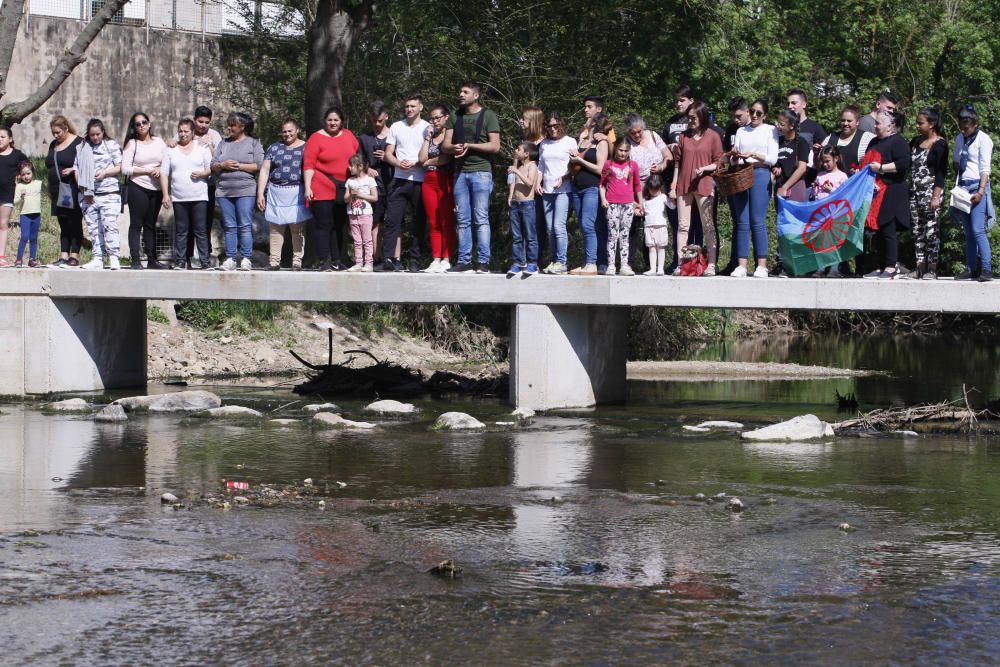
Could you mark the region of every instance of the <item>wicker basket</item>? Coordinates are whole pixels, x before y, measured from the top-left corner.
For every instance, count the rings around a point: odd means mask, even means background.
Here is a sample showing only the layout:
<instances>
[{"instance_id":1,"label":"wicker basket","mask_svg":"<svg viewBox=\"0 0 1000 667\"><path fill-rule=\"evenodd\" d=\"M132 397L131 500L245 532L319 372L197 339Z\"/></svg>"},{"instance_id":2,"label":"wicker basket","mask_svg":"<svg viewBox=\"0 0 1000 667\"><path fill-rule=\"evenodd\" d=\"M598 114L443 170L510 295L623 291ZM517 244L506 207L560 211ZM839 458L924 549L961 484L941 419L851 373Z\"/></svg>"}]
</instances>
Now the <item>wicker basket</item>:
<instances>
[{"instance_id":1,"label":"wicker basket","mask_svg":"<svg viewBox=\"0 0 1000 667\"><path fill-rule=\"evenodd\" d=\"M727 164L720 160L716 169L713 173L721 196L728 197L751 188L754 180L753 164Z\"/></svg>"}]
</instances>

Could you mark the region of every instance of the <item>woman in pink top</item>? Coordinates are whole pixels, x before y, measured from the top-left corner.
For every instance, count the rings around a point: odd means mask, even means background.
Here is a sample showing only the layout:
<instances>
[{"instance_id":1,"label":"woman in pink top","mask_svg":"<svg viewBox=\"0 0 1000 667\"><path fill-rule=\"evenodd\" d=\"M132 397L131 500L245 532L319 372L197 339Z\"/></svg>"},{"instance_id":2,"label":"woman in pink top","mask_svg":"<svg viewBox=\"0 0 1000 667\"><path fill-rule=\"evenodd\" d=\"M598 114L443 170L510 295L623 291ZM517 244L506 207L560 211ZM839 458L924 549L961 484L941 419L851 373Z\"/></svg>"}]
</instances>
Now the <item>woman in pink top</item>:
<instances>
[{"instance_id":1,"label":"woman in pink top","mask_svg":"<svg viewBox=\"0 0 1000 667\"><path fill-rule=\"evenodd\" d=\"M602 169L599 191L601 204L606 210L608 229L608 266L605 275L616 275L615 258L616 247L620 249L620 274L627 276L635 275L629 264L629 232L635 215L643 216L643 202L641 194L640 168L636 162L630 158L630 146L627 136L619 139L615 144L613 158L606 161Z\"/></svg>"},{"instance_id":2,"label":"woman in pink top","mask_svg":"<svg viewBox=\"0 0 1000 667\"><path fill-rule=\"evenodd\" d=\"M710 177L723 153L722 142L717 132L710 131L707 106L702 102L696 101L690 105L687 114L689 128L680 135L678 146L678 164L674 171L670 194L670 198L676 202L678 215L678 227L676 248L679 253L688 243L692 207L696 205L700 214L708 256L708 265L703 275L713 277L716 273L717 248L715 223L713 218L714 182ZM680 275L680 267L676 267L672 275Z\"/></svg>"},{"instance_id":3,"label":"woman in pink top","mask_svg":"<svg viewBox=\"0 0 1000 667\"><path fill-rule=\"evenodd\" d=\"M148 115L140 112L133 115L128 124L123 151L122 173L127 176L126 198L130 219L128 236L132 269L144 269L141 262L142 248L144 244L147 260L147 268L154 269L168 268L158 262L155 240L156 223L167 187L167 173L161 170L161 165L165 162L167 147L163 140L154 136Z\"/></svg>"}]
</instances>

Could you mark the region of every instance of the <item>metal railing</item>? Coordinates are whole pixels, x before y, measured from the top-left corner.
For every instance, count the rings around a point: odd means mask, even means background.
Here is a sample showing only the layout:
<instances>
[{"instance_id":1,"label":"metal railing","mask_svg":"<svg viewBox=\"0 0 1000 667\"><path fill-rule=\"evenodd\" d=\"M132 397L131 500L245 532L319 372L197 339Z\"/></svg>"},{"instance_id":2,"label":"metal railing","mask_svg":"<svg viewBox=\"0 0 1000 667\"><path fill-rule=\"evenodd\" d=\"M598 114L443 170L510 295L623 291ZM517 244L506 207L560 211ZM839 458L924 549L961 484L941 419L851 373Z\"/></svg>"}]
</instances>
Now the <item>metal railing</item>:
<instances>
[{"instance_id":1,"label":"metal railing","mask_svg":"<svg viewBox=\"0 0 1000 667\"><path fill-rule=\"evenodd\" d=\"M248 22L255 14L266 19L285 11L279 4L262 0L131 0L113 19L112 23L156 30L173 30L198 33L206 35L230 35L247 33L249 26ZM104 0L28 0L26 4L27 15L54 17L87 21L104 5Z\"/></svg>"}]
</instances>

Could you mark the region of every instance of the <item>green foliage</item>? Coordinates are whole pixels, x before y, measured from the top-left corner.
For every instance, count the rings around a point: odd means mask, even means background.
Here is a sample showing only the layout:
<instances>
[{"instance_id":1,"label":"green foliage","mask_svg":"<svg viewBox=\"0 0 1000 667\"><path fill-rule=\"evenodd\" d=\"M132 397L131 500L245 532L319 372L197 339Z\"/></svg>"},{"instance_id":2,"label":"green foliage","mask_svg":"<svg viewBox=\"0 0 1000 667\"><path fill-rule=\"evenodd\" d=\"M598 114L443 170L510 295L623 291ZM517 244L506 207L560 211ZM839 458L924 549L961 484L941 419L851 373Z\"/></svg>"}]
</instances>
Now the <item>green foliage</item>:
<instances>
[{"instance_id":1,"label":"green foliage","mask_svg":"<svg viewBox=\"0 0 1000 667\"><path fill-rule=\"evenodd\" d=\"M178 319L202 330L216 330L224 328L238 335L254 335L265 336L273 334L277 329L277 322L284 313L284 305L280 303L252 301L206 301L187 301L179 303L176 308Z\"/></svg>"},{"instance_id":2,"label":"green foliage","mask_svg":"<svg viewBox=\"0 0 1000 667\"><path fill-rule=\"evenodd\" d=\"M147 321L163 324L170 324L170 321L164 312L157 306L147 306Z\"/></svg>"}]
</instances>

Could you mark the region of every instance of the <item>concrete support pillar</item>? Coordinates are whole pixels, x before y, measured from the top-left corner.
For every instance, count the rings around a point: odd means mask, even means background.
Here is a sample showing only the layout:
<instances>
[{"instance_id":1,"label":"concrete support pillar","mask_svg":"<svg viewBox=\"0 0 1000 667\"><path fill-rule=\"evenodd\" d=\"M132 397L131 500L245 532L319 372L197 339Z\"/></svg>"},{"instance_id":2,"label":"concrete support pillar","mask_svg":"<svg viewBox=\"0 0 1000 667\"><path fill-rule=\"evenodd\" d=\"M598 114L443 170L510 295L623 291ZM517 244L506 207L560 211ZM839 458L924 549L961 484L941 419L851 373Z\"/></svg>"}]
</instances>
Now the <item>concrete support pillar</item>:
<instances>
[{"instance_id":1,"label":"concrete support pillar","mask_svg":"<svg viewBox=\"0 0 1000 667\"><path fill-rule=\"evenodd\" d=\"M144 300L92 299L53 299L47 296L0 296L0 394L18 396L59 392L90 391L128 387L144 387L146 383L146 306Z\"/></svg>"},{"instance_id":2,"label":"concrete support pillar","mask_svg":"<svg viewBox=\"0 0 1000 667\"><path fill-rule=\"evenodd\" d=\"M628 307L516 305L513 309L510 346L510 399L515 406L541 410L560 408L588 407L601 403L623 402L626 396L626 363Z\"/></svg>"}]
</instances>

